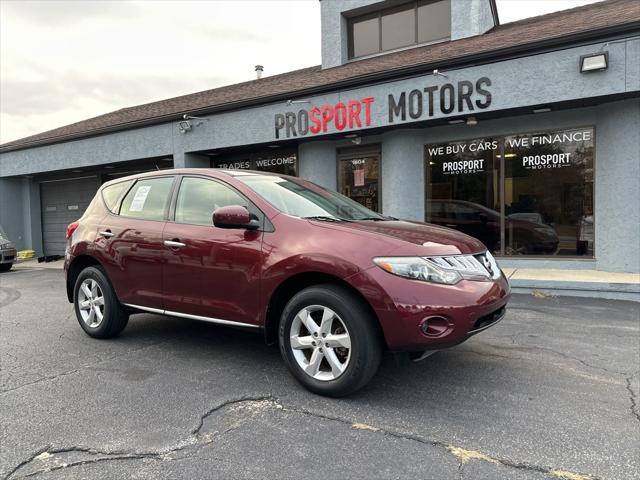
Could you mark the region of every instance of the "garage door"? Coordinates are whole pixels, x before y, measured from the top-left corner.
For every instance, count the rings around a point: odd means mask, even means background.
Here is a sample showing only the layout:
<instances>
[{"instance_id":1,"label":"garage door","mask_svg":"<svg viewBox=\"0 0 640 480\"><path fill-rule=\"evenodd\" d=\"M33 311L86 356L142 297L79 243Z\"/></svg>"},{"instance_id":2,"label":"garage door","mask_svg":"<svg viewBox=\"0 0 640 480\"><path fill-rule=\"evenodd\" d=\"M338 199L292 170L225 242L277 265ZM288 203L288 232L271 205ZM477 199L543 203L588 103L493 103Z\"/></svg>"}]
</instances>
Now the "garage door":
<instances>
[{"instance_id":1,"label":"garage door","mask_svg":"<svg viewBox=\"0 0 640 480\"><path fill-rule=\"evenodd\" d=\"M99 186L97 177L84 178L60 181L41 182L41 198L42 228L44 255L64 255L66 236L66 226L81 217L87 207L93 198Z\"/></svg>"}]
</instances>

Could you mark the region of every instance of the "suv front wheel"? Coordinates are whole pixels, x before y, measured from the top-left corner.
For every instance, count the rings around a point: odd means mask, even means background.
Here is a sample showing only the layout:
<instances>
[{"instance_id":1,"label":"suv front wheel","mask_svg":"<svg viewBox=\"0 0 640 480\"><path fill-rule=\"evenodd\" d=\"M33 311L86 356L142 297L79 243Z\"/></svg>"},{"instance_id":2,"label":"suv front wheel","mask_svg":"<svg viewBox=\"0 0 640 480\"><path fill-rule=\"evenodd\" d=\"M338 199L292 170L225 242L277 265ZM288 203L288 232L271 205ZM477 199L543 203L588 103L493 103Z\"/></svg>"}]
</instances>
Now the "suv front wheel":
<instances>
[{"instance_id":1,"label":"suv front wheel","mask_svg":"<svg viewBox=\"0 0 640 480\"><path fill-rule=\"evenodd\" d=\"M382 347L379 331L376 327L376 321L363 301L355 294L336 285L327 284L307 288L295 295L287 304L281 317L279 332L279 342L282 355L290 370L297 380L310 390L319 394L337 397L347 395L361 388L369 382L379 367Z\"/></svg>"},{"instance_id":2,"label":"suv front wheel","mask_svg":"<svg viewBox=\"0 0 640 480\"><path fill-rule=\"evenodd\" d=\"M74 289L74 307L77 319L80 325L89 336L96 338L109 338L117 336L127 325L129 316L127 312L118 300L114 291L106 275L100 267L91 266L84 269L77 277Z\"/></svg>"}]
</instances>

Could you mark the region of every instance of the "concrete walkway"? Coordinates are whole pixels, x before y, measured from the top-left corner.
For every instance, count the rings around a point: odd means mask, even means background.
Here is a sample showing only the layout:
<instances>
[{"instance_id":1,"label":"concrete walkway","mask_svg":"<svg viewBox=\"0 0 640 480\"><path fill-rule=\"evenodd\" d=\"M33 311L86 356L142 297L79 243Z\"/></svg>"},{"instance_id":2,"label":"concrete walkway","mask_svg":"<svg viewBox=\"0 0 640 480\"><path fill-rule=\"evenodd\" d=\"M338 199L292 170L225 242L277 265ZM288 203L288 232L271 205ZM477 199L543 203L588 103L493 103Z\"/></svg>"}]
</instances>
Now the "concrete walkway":
<instances>
[{"instance_id":1,"label":"concrete walkway","mask_svg":"<svg viewBox=\"0 0 640 480\"><path fill-rule=\"evenodd\" d=\"M573 270L551 269L517 268L504 268L504 272L507 276L514 292L521 293L533 293L538 292L545 295L578 296L628 300L640 302L640 274L633 273L610 272L594 270Z\"/></svg>"},{"instance_id":2,"label":"concrete walkway","mask_svg":"<svg viewBox=\"0 0 640 480\"><path fill-rule=\"evenodd\" d=\"M593 270L576 270L521 268L504 268L503 271L508 278L514 292L519 293L530 293L547 296L576 296L628 300L640 302L640 274L634 273L609 272ZM15 270L38 269L63 269L63 260L38 263L36 259L18 262L14 267Z\"/></svg>"}]
</instances>

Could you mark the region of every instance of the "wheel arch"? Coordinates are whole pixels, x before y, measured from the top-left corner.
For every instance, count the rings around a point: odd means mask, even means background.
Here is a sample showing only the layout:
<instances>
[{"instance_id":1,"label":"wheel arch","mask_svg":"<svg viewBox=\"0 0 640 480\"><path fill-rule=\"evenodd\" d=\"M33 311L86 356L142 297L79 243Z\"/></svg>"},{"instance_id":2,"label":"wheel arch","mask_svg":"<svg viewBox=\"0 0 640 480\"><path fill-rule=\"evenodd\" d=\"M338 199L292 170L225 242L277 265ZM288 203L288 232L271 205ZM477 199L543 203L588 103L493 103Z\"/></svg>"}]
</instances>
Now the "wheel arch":
<instances>
[{"instance_id":1,"label":"wheel arch","mask_svg":"<svg viewBox=\"0 0 640 480\"><path fill-rule=\"evenodd\" d=\"M283 310L290 299L296 294L304 289L315 285L330 284L339 286L355 294L363 303L368 309L372 319L375 319L375 326L379 331L380 337L384 339L382 332L382 328L374 309L361 292L347 281L333 275L322 272L314 271L309 271L295 274L287 278L277 286L270 298L265 315L264 328L265 341L269 344L273 344L277 342L279 321Z\"/></svg>"},{"instance_id":2,"label":"wheel arch","mask_svg":"<svg viewBox=\"0 0 640 480\"><path fill-rule=\"evenodd\" d=\"M78 275L86 268L90 266L100 266L104 272L103 266L94 256L84 254L78 256L73 259L68 268L67 273L66 287L68 302L73 303L74 288Z\"/></svg>"}]
</instances>

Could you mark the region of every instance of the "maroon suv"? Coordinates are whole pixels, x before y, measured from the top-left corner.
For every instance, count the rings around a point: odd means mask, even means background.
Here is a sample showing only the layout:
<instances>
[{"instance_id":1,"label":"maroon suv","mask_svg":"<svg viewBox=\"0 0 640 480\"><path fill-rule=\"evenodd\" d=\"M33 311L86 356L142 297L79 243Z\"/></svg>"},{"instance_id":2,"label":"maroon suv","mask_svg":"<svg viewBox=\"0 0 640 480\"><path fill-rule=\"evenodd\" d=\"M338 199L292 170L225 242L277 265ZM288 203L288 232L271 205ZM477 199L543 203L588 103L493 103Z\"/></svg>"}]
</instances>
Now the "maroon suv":
<instances>
[{"instance_id":1,"label":"maroon suv","mask_svg":"<svg viewBox=\"0 0 640 480\"><path fill-rule=\"evenodd\" d=\"M201 169L182 169L143 174L104 183L81 219L68 226L65 265L67 293L82 328L92 337L105 338L120 334L132 313L148 312L262 330L268 343L278 341L283 358L294 376L311 391L332 396L346 395L364 386L377 371L383 349L410 352L414 355L456 345L501 320L510 292L507 280L484 245L470 236L442 227L382 216L341 195L300 179L271 173Z\"/></svg>"}]
</instances>

